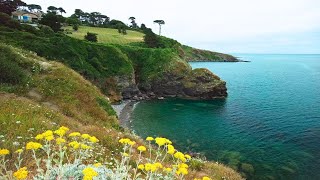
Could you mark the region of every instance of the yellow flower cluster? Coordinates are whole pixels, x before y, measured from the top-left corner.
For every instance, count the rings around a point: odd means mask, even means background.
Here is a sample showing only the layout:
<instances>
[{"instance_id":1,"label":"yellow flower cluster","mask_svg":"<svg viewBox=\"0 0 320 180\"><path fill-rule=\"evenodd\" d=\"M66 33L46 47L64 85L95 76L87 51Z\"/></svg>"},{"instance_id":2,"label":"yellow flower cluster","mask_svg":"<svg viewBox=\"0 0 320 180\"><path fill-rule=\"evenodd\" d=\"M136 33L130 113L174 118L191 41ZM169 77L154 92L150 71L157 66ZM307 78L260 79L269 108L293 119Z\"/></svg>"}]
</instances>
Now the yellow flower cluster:
<instances>
[{"instance_id":1,"label":"yellow flower cluster","mask_svg":"<svg viewBox=\"0 0 320 180\"><path fill-rule=\"evenodd\" d=\"M7 149L0 149L0 156L5 155L7 155L11 152Z\"/></svg>"},{"instance_id":2,"label":"yellow flower cluster","mask_svg":"<svg viewBox=\"0 0 320 180\"><path fill-rule=\"evenodd\" d=\"M162 164L158 162L154 163L150 164L152 163L148 163L144 164L144 169L147 171L155 172L156 171L162 168L163 168Z\"/></svg>"},{"instance_id":3,"label":"yellow flower cluster","mask_svg":"<svg viewBox=\"0 0 320 180\"><path fill-rule=\"evenodd\" d=\"M73 132L69 134L69 137L77 137L82 135L78 132Z\"/></svg>"},{"instance_id":4,"label":"yellow flower cluster","mask_svg":"<svg viewBox=\"0 0 320 180\"><path fill-rule=\"evenodd\" d=\"M172 144L172 142L168 139L160 137L159 137L155 138L156 145L157 144L159 145L157 146L162 146L168 144Z\"/></svg>"},{"instance_id":5,"label":"yellow flower cluster","mask_svg":"<svg viewBox=\"0 0 320 180\"><path fill-rule=\"evenodd\" d=\"M21 168L17 171L13 173L13 176L17 179L19 180L26 179L28 175L28 172L26 167L22 167L24 168Z\"/></svg>"},{"instance_id":6,"label":"yellow flower cluster","mask_svg":"<svg viewBox=\"0 0 320 180\"><path fill-rule=\"evenodd\" d=\"M128 138L122 138L118 141L122 144L127 144L132 146L136 144L136 142L134 141L132 141Z\"/></svg>"},{"instance_id":7,"label":"yellow flower cluster","mask_svg":"<svg viewBox=\"0 0 320 180\"><path fill-rule=\"evenodd\" d=\"M60 137L56 139L56 143L59 145L60 145L66 142L66 140Z\"/></svg>"},{"instance_id":8,"label":"yellow flower cluster","mask_svg":"<svg viewBox=\"0 0 320 180\"><path fill-rule=\"evenodd\" d=\"M146 151L146 147L144 146L140 146L136 149L139 150L141 152L142 152Z\"/></svg>"},{"instance_id":9,"label":"yellow flower cluster","mask_svg":"<svg viewBox=\"0 0 320 180\"><path fill-rule=\"evenodd\" d=\"M57 130L53 132L61 137L62 137L67 133L65 132L69 131L69 128L68 128L64 126L61 127Z\"/></svg>"},{"instance_id":10,"label":"yellow flower cluster","mask_svg":"<svg viewBox=\"0 0 320 180\"><path fill-rule=\"evenodd\" d=\"M19 149L14 152L19 154L23 152L23 150L21 149Z\"/></svg>"},{"instance_id":11,"label":"yellow flower cluster","mask_svg":"<svg viewBox=\"0 0 320 180\"><path fill-rule=\"evenodd\" d=\"M68 144L68 145L74 149L79 149L80 148L86 150L87 149L91 149L92 147L85 144L80 143L76 141L73 141Z\"/></svg>"},{"instance_id":12,"label":"yellow flower cluster","mask_svg":"<svg viewBox=\"0 0 320 180\"><path fill-rule=\"evenodd\" d=\"M89 167L86 168L82 171L83 175L84 175L83 180L91 180L94 178L92 177L98 176L98 174L93 168Z\"/></svg>"},{"instance_id":13,"label":"yellow flower cluster","mask_svg":"<svg viewBox=\"0 0 320 180\"><path fill-rule=\"evenodd\" d=\"M45 133L39 134L35 137L36 140L40 140L44 139L48 141L52 141L54 139L53 132L54 131L48 130L47 131L43 132Z\"/></svg>"},{"instance_id":14,"label":"yellow flower cluster","mask_svg":"<svg viewBox=\"0 0 320 180\"><path fill-rule=\"evenodd\" d=\"M182 162L186 162L187 160L184 154L180 152L176 152L174 155L174 157L182 161Z\"/></svg>"},{"instance_id":15,"label":"yellow flower cluster","mask_svg":"<svg viewBox=\"0 0 320 180\"><path fill-rule=\"evenodd\" d=\"M26 146L26 149L29 150L36 150L43 147L42 146L40 143L34 142L28 142Z\"/></svg>"}]
</instances>

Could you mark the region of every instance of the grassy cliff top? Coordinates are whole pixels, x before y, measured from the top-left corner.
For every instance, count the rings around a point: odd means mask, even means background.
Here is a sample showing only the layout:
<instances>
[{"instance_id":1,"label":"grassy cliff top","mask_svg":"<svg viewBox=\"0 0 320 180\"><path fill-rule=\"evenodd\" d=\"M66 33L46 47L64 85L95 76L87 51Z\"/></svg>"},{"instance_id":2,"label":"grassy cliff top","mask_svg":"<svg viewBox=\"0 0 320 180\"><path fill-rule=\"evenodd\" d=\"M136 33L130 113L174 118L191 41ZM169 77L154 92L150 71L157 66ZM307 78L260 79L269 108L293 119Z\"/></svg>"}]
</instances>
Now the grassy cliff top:
<instances>
[{"instance_id":1,"label":"grassy cliff top","mask_svg":"<svg viewBox=\"0 0 320 180\"><path fill-rule=\"evenodd\" d=\"M86 32L96 33L98 38L98 42L100 43L117 44L126 44L134 42L143 42L143 38L144 34L140 32L128 30L126 35L120 34L117 29L105 28L96 27L82 26L79 27L78 31L74 31L71 26L64 28L72 32L73 33L68 36L75 38L83 40L85 35L88 33Z\"/></svg>"}]
</instances>

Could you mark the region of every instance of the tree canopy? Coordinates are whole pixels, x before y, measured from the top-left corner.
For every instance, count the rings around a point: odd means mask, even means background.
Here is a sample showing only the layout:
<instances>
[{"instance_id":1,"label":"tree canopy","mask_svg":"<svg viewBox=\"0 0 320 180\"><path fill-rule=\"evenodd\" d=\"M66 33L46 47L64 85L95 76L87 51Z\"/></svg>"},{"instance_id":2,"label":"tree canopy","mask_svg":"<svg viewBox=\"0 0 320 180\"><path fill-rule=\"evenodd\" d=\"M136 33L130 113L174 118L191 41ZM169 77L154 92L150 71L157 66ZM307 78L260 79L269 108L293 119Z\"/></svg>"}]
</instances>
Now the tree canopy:
<instances>
[{"instance_id":1,"label":"tree canopy","mask_svg":"<svg viewBox=\"0 0 320 180\"><path fill-rule=\"evenodd\" d=\"M159 35L161 35L161 26L165 24L165 21L163 20L154 20L154 24L155 23L159 24Z\"/></svg>"},{"instance_id":2,"label":"tree canopy","mask_svg":"<svg viewBox=\"0 0 320 180\"><path fill-rule=\"evenodd\" d=\"M12 12L16 11L19 6L25 6L26 4L26 3L20 0L0 0L0 12L7 13L5 14L11 15L12 13Z\"/></svg>"}]
</instances>

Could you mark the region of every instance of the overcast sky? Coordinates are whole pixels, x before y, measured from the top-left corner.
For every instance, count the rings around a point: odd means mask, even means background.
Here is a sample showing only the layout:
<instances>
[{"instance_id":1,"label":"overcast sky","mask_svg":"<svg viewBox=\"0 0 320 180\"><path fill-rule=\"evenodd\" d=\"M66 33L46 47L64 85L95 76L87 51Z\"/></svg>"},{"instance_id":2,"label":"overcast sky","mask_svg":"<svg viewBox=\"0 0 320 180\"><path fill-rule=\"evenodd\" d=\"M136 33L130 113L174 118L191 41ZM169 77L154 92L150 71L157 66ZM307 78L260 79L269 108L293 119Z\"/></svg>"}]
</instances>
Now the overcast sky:
<instances>
[{"instance_id":1,"label":"overcast sky","mask_svg":"<svg viewBox=\"0 0 320 180\"><path fill-rule=\"evenodd\" d=\"M112 19L118 19L129 24L128 18L134 15L138 24L144 23L149 27L153 28L154 32L158 32L158 26L152 22L156 19L163 19L166 23L163 27L162 34L175 39L185 44L196 47L228 53L320 53L320 0L23 0L29 4L40 4L44 10L51 5L58 7L62 7L67 11L67 15L71 15L76 8L81 9L86 12L90 12L97 11L108 16Z\"/></svg>"}]
</instances>

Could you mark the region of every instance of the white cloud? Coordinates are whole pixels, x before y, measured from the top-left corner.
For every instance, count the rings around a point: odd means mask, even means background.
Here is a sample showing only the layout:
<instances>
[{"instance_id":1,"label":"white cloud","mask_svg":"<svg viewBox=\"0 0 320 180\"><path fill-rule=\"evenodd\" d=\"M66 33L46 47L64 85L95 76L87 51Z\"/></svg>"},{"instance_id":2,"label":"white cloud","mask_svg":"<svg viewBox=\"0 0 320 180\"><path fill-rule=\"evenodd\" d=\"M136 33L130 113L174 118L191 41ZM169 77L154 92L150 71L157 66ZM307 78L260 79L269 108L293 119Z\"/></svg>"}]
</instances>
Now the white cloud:
<instances>
[{"instance_id":1,"label":"white cloud","mask_svg":"<svg viewBox=\"0 0 320 180\"><path fill-rule=\"evenodd\" d=\"M107 15L112 18L119 19L129 24L128 17L132 16L136 17L138 23L145 23L148 27L152 27L158 33L158 26L152 23L154 19L163 19L166 23L163 27L163 34L176 39L182 42L194 44L205 43L219 43L224 44L231 41L242 41L254 38L259 38L286 33L302 33L312 31L320 31L320 0L198 0L194 1L188 0L163 0L159 1L151 0L124 0L120 1L116 0L109 1L97 0L79 0L75 1L67 0L26 0L24 2L40 4L45 8L50 5L62 7L67 11L69 16L77 8L90 12L97 11Z\"/></svg>"}]
</instances>

